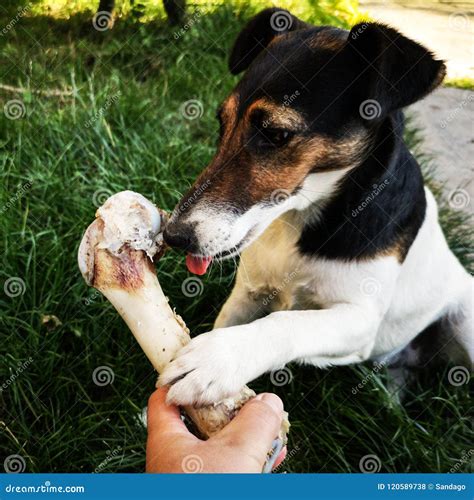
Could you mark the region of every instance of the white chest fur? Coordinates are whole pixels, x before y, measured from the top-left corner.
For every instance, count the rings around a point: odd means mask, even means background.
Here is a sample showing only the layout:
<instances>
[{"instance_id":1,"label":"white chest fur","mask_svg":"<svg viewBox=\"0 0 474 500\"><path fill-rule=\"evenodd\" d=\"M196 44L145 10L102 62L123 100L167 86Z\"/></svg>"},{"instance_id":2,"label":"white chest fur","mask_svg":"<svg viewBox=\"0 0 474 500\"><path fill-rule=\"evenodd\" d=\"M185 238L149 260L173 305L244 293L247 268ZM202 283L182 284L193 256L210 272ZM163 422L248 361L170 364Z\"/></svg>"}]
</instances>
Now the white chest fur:
<instances>
[{"instance_id":1,"label":"white chest fur","mask_svg":"<svg viewBox=\"0 0 474 500\"><path fill-rule=\"evenodd\" d=\"M324 309L338 303L352 303L367 307L378 319L380 323L372 352L374 356L381 356L400 349L429 324L439 318L466 288L470 286L470 278L449 249L437 219L437 207L432 194L427 190L428 207L425 220L403 264L399 263L395 256L381 256L369 260L349 262L302 256L297 249L303 221L301 212L291 211L277 218L253 244L242 253L236 284L237 296L250 295L259 305L259 316L276 311L291 310Z\"/></svg>"}]
</instances>

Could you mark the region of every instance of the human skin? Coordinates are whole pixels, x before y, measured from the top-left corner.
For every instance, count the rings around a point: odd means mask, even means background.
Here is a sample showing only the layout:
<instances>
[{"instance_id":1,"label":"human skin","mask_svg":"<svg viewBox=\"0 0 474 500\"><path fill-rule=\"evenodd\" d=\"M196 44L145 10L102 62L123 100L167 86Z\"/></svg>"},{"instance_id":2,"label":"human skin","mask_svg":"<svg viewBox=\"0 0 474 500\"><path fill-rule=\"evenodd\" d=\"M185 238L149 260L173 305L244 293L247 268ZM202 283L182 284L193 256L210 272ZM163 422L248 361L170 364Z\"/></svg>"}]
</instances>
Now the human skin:
<instances>
[{"instance_id":1,"label":"human skin","mask_svg":"<svg viewBox=\"0 0 474 500\"><path fill-rule=\"evenodd\" d=\"M181 418L178 407L166 404L167 388L159 388L151 395L148 405L148 430L146 471L154 473L180 473L193 472L216 473L261 473L269 451L284 419L283 404L279 397L270 393L260 394L245 404L236 417L223 429L205 441L198 438L189 432ZM274 469L284 460L286 453L286 446L275 461Z\"/></svg>"}]
</instances>

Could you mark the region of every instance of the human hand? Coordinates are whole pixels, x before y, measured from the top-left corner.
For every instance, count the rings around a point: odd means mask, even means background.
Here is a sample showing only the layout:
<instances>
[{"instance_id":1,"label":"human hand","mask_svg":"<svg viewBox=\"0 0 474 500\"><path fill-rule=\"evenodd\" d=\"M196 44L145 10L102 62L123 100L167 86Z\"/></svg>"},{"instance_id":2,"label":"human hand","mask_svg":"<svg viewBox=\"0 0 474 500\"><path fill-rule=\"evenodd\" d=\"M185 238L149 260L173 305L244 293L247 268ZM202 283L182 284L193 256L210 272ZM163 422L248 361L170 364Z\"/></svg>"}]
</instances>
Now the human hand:
<instances>
[{"instance_id":1,"label":"human hand","mask_svg":"<svg viewBox=\"0 0 474 500\"><path fill-rule=\"evenodd\" d=\"M273 441L278 434L283 417L283 404L278 396L268 393L260 394L245 404L236 417L224 428L206 441L201 440L190 433L181 419L178 407L166 404L167 388L159 388L150 397L148 405L148 433L146 467L146 472L175 473L203 472L238 473L261 473ZM286 446L275 461L274 469L284 460L286 453Z\"/></svg>"}]
</instances>

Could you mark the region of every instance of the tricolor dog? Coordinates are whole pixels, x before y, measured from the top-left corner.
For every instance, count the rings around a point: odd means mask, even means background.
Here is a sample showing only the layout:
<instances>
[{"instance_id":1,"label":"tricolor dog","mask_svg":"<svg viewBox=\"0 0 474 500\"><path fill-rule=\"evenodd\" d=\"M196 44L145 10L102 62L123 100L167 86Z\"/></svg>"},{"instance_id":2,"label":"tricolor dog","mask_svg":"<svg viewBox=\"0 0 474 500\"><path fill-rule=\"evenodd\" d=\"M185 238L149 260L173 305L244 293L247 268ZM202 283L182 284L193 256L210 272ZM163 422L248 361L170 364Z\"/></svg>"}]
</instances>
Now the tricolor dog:
<instances>
[{"instance_id":1,"label":"tricolor dog","mask_svg":"<svg viewBox=\"0 0 474 500\"><path fill-rule=\"evenodd\" d=\"M435 199L424 185L420 168L403 141L403 108L427 95L441 83L446 67L426 49L388 26L362 22L349 31L325 26L310 26L283 10L267 8L251 20L237 38L228 63L233 74L246 73L218 110L220 139L216 155L175 209L163 236L169 245L185 249L189 271L204 274L211 260L241 256L234 289L217 317L214 330L199 336L182 349L161 377L161 384L171 384L168 400L180 404L206 404L222 399L265 372L295 361L325 367L374 360L390 360L399 366L413 362L424 353L418 338L428 335L430 347L463 356L468 364L473 358L472 313L473 281L450 250L439 224ZM435 336L437 329L443 333L442 340Z\"/></svg>"}]
</instances>

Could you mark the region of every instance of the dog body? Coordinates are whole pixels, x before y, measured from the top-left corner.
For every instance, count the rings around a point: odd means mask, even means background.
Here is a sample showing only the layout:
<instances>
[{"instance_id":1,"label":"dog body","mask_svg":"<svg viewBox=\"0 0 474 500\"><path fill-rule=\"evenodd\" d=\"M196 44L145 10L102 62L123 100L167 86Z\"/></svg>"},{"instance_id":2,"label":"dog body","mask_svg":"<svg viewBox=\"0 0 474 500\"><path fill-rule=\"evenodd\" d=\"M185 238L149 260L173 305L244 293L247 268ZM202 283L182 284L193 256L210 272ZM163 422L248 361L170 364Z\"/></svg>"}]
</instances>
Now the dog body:
<instances>
[{"instance_id":1,"label":"dog body","mask_svg":"<svg viewBox=\"0 0 474 500\"><path fill-rule=\"evenodd\" d=\"M159 382L172 385L167 399L179 404L205 404L218 401L265 372L296 360L322 367L372 360L402 359L404 351L414 358L410 343L433 323L443 322L444 349L473 356L472 331L472 279L451 252L439 225L436 203L431 193L425 188L419 167L403 142L403 117L401 108L421 98L438 85L444 76L444 65L422 47L385 26L365 22L349 32L329 27L312 27L279 9L267 9L252 19L236 40L230 61L231 72L248 71L217 113L221 123L220 144L216 156L175 210L163 235L168 243L188 250L192 262L200 258L226 258L241 254L235 287L216 320L215 329L192 340L162 374ZM280 14L290 21L282 31L275 19Z\"/></svg>"},{"instance_id":2,"label":"dog body","mask_svg":"<svg viewBox=\"0 0 474 500\"><path fill-rule=\"evenodd\" d=\"M363 361L370 358L379 360L389 358L399 351L431 324L442 318L451 318L451 332L465 347L469 348L469 317L472 280L449 249L438 222L436 201L426 188L427 204L426 218L402 265L392 254L361 262L342 261L301 255L298 246L301 235L301 214L290 211L279 218L248 248L243 251L234 290L216 320L215 329L255 322L255 335L268 336L262 353L257 354L260 360L267 355L272 358L273 332L281 329L288 345L298 336L295 330L300 329L303 334L298 359L321 367ZM306 311L311 311L324 322L318 328ZM333 328L330 328L332 314L324 316L321 312L334 311ZM273 323L254 320L269 315ZM278 311L292 311L291 314L271 314ZM273 362L270 369L276 369L280 364ZM466 320L465 328L459 324Z\"/></svg>"}]
</instances>

